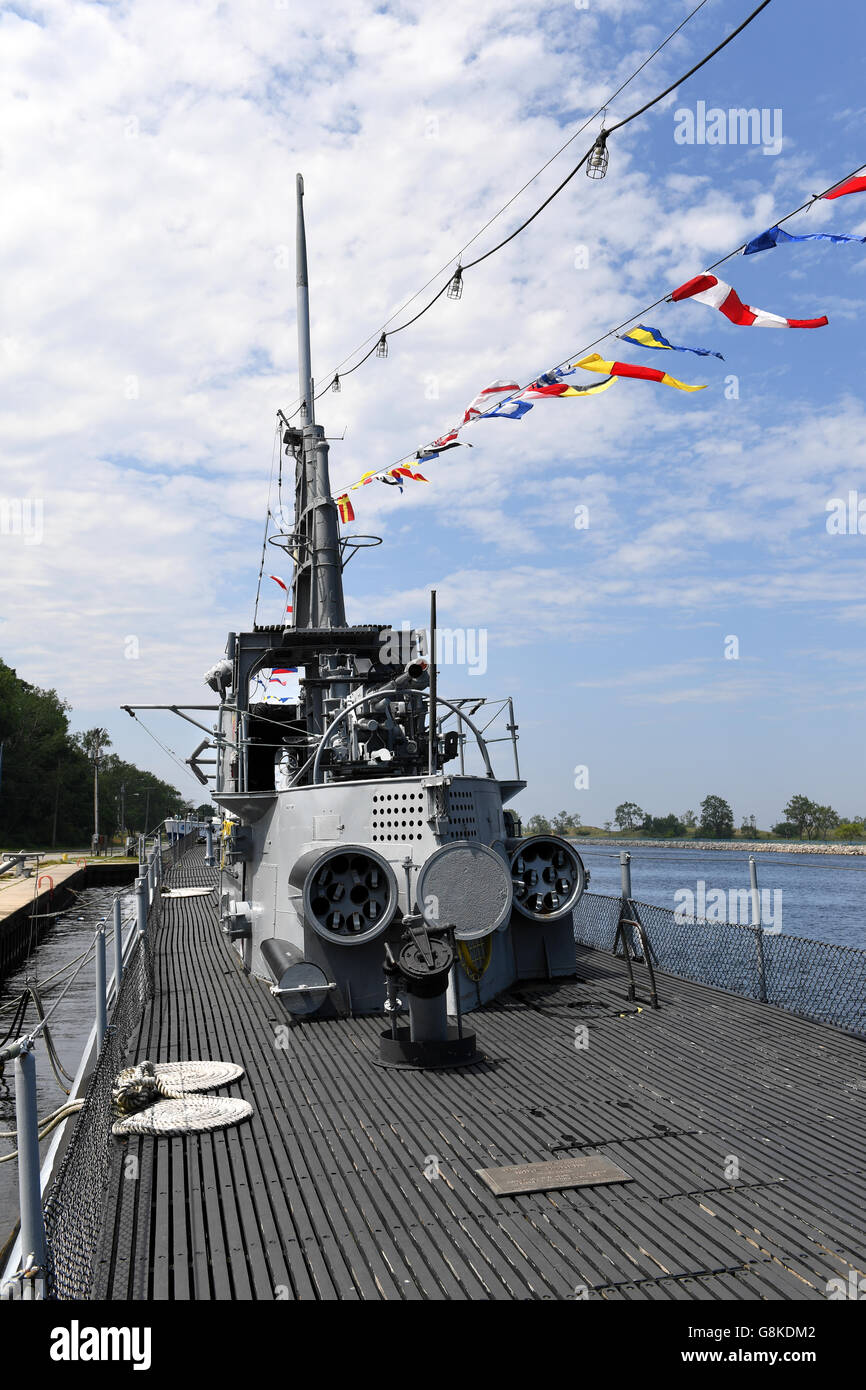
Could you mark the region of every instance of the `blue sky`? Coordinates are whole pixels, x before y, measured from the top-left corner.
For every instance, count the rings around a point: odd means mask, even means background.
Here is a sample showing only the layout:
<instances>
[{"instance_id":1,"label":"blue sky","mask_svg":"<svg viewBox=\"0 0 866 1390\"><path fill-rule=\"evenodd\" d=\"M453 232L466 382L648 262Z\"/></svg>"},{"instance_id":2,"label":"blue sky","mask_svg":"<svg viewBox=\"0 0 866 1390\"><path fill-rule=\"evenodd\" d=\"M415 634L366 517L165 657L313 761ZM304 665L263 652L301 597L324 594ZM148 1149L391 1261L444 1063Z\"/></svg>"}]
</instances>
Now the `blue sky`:
<instances>
[{"instance_id":1,"label":"blue sky","mask_svg":"<svg viewBox=\"0 0 866 1390\"><path fill-rule=\"evenodd\" d=\"M195 785L117 709L122 702L206 701L200 673L222 653L226 631L251 621L277 408L295 404L294 172L306 175L315 375L320 382L471 237L692 8L679 0L595 0L549 6L540 18L511 3L317 7L295 4L64 3L1 9L5 316L2 327L2 495L43 500L42 543L3 534L0 654L28 680L56 687L74 703L76 727L105 723L119 752L195 793ZM719 272L747 303L790 317L830 316L829 327L811 331L739 328L697 302L662 306L644 319L678 342L720 350L726 361L634 350L609 338L595 350L711 386L693 395L628 380L589 400L542 403L521 422L483 421L468 435L477 447L445 456L401 496L376 483L355 494L358 530L382 533L386 544L353 562L346 575L350 621L423 622L430 585L437 586L441 624L486 632L487 672L444 668L442 692L515 696L528 814L566 807L599 824L626 798L658 814L695 808L711 792L768 825L795 791L863 815L864 535L828 535L826 502L866 488L860 350L866 281L866 246L801 244L727 262ZM851 0L827 7L777 0L722 55L655 109L612 138L606 180L576 179L520 238L467 275L462 301L444 300L318 406L330 434L333 492L443 433L480 388L499 376L526 382L588 344L866 160L862 89L863 9ZM749 4L711 0L610 108L610 124L674 79L748 14ZM676 143L677 112L697 106L781 110L782 148ZM599 129L595 121L472 247L476 255L506 234L559 182ZM866 233L866 193L801 213L787 230ZM182 757L199 741L187 725L156 715L151 726ZM277 619L280 592L270 584L260 617ZM589 528L574 529L575 506L589 507ZM588 788L574 788L576 766L589 768ZM739 659L724 659L728 637L738 638Z\"/></svg>"}]
</instances>

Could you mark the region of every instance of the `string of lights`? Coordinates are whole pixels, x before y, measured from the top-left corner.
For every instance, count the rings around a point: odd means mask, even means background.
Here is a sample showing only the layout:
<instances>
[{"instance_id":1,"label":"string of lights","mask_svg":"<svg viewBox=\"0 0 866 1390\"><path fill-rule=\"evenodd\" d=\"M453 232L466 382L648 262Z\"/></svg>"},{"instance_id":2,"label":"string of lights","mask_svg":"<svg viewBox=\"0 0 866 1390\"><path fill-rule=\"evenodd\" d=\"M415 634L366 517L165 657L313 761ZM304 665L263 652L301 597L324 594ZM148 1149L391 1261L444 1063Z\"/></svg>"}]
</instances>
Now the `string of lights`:
<instances>
[{"instance_id":1,"label":"string of lights","mask_svg":"<svg viewBox=\"0 0 866 1390\"><path fill-rule=\"evenodd\" d=\"M772 0L765 0L729 35L679 79L601 136L560 184L522 224L498 244L465 266L460 263L462 255L511 205L596 118L605 114L611 104L704 6L708 0L700 0L699 4L684 18L607 99L478 231L417 291L386 319L382 326L351 351L333 371L324 387L314 394L317 401L329 390L339 392L343 378L353 373L375 354L382 359L388 356L388 338L417 322L444 294L455 300L462 297L463 273L494 254L529 226L589 160L588 175L593 178L603 178L607 167L606 137L637 118L709 61L739 34ZM388 326L448 269L449 278L426 305L408 320L394 328ZM343 370L344 366L372 340L372 345L357 362ZM296 400L288 419L294 419L303 406L303 400Z\"/></svg>"},{"instance_id":2,"label":"string of lights","mask_svg":"<svg viewBox=\"0 0 866 1390\"><path fill-rule=\"evenodd\" d=\"M570 353L552 368L544 371L556 371L568 366L585 355L608 338L619 334L622 329L627 327L667 301L671 295L665 293L649 304L629 314L625 320L604 332L591 342ZM806 201L776 221L771 225L779 226L810 207L838 185L859 174L866 168L866 164L862 164L840 179L834 179L822 193L813 195ZM473 415L473 424L519 397L528 387L524 386L507 395L500 396L488 410ZM392 469L416 457L418 450L413 450L375 473L371 479L387 474ZM742 243L736 248L706 267L706 271L712 271L744 251L746 243ZM443 432L443 437L462 429L463 421ZM430 441L423 449L435 447L435 441ZM538 380L538 375L531 380Z\"/></svg>"}]
</instances>

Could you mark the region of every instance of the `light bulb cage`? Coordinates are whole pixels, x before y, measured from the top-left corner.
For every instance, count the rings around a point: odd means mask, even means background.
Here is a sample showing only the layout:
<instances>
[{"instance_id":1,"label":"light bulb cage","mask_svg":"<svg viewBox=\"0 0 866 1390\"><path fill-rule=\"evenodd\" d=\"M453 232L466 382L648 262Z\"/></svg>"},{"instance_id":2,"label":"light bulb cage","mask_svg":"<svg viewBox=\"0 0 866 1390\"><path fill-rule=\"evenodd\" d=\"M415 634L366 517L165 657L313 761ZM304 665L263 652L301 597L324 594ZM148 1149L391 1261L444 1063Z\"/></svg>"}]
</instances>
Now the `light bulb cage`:
<instances>
[{"instance_id":1,"label":"light bulb cage","mask_svg":"<svg viewBox=\"0 0 866 1390\"><path fill-rule=\"evenodd\" d=\"M450 282L446 293L448 298L454 300L459 300L462 296L463 290L462 269L458 266L451 281Z\"/></svg>"},{"instance_id":2,"label":"light bulb cage","mask_svg":"<svg viewBox=\"0 0 866 1390\"><path fill-rule=\"evenodd\" d=\"M606 133L602 132L597 139L591 151L587 162L586 171L587 176L592 179L601 179L605 177L608 168L609 156L606 144Z\"/></svg>"},{"instance_id":3,"label":"light bulb cage","mask_svg":"<svg viewBox=\"0 0 866 1390\"><path fill-rule=\"evenodd\" d=\"M380 358L388 358L388 344L386 335L383 333L376 347L376 356Z\"/></svg>"}]
</instances>

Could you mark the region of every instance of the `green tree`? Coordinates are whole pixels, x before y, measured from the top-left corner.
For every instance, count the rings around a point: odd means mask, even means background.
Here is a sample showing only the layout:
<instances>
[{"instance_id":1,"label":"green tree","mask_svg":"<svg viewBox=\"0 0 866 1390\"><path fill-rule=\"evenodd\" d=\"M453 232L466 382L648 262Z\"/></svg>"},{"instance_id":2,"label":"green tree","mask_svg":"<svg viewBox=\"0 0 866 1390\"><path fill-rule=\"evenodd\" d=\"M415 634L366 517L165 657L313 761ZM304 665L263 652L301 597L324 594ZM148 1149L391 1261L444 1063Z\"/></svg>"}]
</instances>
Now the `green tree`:
<instances>
[{"instance_id":1,"label":"green tree","mask_svg":"<svg viewBox=\"0 0 866 1390\"><path fill-rule=\"evenodd\" d=\"M684 826L688 830L694 830L697 825L697 816L693 810L687 810L681 818Z\"/></svg>"},{"instance_id":2,"label":"green tree","mask_svg":"<svg viewBox=\"0 0 866 1390\"><path fill-rule=\"evenodd\" d=\"M527 821L524 832L527 835L548 835L552 833L551 824L546 818L538 814L535 814Z\"/></svg>"},{"instance_id":3,"label":"green tree","mask_svg":"<svg viewBox=\"0 0 866 1390\"><path fill-rule=\"evenodd\" d=\"M799 838L813 839L816 831L816 818L819 808L817 804L804 795L796 795L791 798L784 809L784 814L786 821L793 825Z\"/></svg>"},{"instance_id":4,"label":"green tree","mask_svg":"<svg viewBox=\"0 0 866 1390\"><path fill-rule=\"evenodd\" d=\"M840 818L837 812L828 805L818 805L814 816L816 835L823 839L828 838L830 832L834 830L840 823Z\"/></svg>"},{"instance_id":5,"label":"green tree","mask_svg":"<svg viewBox=\"0 0 866 1390\"><path fill-rule=\"evenodd\" d=\"M791 839L798 838L798 831L796 826L787 821L783 821L776 824L771 827L772 834L780 838L787 839Z\"/></svg>"},{"instance_id":6,"label":"green tree","mask_svg":"<svg viewBox=\"0 0 866 1390\"><path fill-rule=\"evenodd\" d=\"M734 818L732 809L726 800L716 795L709 795L701 803L701 812L698 833L702 838L728 839L733 837L734 827Z\"/></svg>"},{"instance_id":7,"label":"green tree","mask_svg":"<svg viewBox=\"0 0 866 1390\"><path fill-rule=\"evenodd\" d=\"M848 820L841 820L832 833L834 838L843 841L862 839L866 833L866 825L861 817Z\"/></svg>"},{"instance_id":8,"label":"green tree","mask_svg":"<svg viewBox=\"0 0 866 1390\"><path fill-rule=\"evenodd\" d=\"M625 802L616 807L614 818L614 823L624 830L631 830L640 824L645 818L645 812L634 802Z\"/></svg>"},{"instance_id":9,"label":"green tree","mask_svg":"<svg viewBox=\"0 0 866 1390\"><path fill-rule=\"evenodd\" d=\"M641 827L641 834L653 838L681 838L685 832L685 827L682 821L673 813L669 813L666 817L658 817L646 816Z\"/></svg>"},{"instance_id":10,"label":"green tree","mask_svg":"<svg viewBox=\"0 0 866 1390\"><path fill-rule=\"evenodd\" d=\"M580 827L580 816L562 810L552 818L552 833L562 836L576 835Z\"/></svg>"}]
</instances>

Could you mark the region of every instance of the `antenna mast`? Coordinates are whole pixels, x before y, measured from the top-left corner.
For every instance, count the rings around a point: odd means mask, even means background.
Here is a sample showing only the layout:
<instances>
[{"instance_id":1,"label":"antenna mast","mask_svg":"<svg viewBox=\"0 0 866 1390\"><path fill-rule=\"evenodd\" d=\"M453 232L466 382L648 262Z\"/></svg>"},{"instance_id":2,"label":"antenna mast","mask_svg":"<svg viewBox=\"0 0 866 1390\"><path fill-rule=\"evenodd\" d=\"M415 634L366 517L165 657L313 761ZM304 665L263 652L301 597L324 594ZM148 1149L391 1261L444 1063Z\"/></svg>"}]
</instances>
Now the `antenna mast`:
<instances>
[{"instance_id":1,"label":"antenna mast","mask_svg":"<svg viewBox=\"0 0 866 1390\"><path fill-rule=\"evenodd\" d=\"M314 390L311 361L309 295L303 199L304 188L302 175L297 174L297 293L299 392L302 400L301 414L302 430L296 465L295 543L296 563L293 587L294 626L298 628L325 628L346 626L337 507L330 495L328 448L323 428L315 423Z\"/></svg>"}]
</instances>

